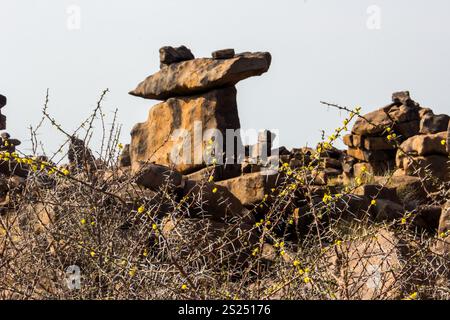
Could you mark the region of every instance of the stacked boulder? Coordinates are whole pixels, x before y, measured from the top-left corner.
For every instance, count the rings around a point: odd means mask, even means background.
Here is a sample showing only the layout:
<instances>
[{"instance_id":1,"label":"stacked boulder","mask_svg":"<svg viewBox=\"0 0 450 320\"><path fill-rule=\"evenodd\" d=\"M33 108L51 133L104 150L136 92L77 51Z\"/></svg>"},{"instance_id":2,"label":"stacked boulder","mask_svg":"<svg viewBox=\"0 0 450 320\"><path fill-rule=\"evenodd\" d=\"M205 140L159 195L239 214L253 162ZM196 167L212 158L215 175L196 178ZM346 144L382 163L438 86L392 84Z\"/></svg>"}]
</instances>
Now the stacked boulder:
<instances>
[{"instance_id":1,"label":"stacked boulder","mask_svg":"<svg viewBox=\"0 0 450 320\"><path fill-rule=\"evenodd\" d=\"M129 150L131 166L134 172L138 171L143 163L153 162L170 167L184 174L191 174L204 168L209 164L203 152L208 149L210 141L217 138L213 133L221 132L223 149L216 153L216 162L229 164L221 179L240 174L240 167L236 169L238 159L223 158L226 150L226 136L227 130L237 131L240 127L236 98L236 83L249 77L261 75L269 69L271 61L271 54L264 52L235 54L233 49L214 51L211 58L195 58L188 48L183 46L178 48L164 47L160 49L161 70L150 76L137 86L138 87L129 94L147 99L164 100L151 109L146 122L137 124L132 130ZM235 140L236 145L242 145L240 136L236 133ZM234 153L233 158L238 157Z\"/></svg>"},{"instance_id":2,"label":"stacked boulder","mask_svg":"<svg viewBox=\"0 0 450 320\"><path fill-rule=\"evenodd\" d=\"M434 115L432 111L428 109L423 111L423 117L421 118L419 134L409 138L401 144L396 156L396 162L399 174L412 175L422 177L434 177L441 181L450 181L449 156L448 138L449 134L448 130L450 122L450 117L447 115Z\"/></svg>"},{"instance_id":3,"label":"stacked boulder","mask_svg":"<svg viewBox=\"0 0 450 320\"><path fill-rule=\"evenodd\" d=\"M439 165L443 165L448 154L444 142L447 132L449 117L445 115L434 115L431 109L422 107L411 99L408 91L393 93L392 103L387 106L367 114L357 119L352 129L352 133L344 137L344 143L349 147L347 153L353 161L353 176L359 176L366 171L377 176L381 176L396 169L402 169L397 174L418 175L416 171L409 162L412 155L422 167L434 166L436 170ZM444 169L444 175L439 174L440 178L445 178L446 174Z\"/></svg>"}]
</instances>

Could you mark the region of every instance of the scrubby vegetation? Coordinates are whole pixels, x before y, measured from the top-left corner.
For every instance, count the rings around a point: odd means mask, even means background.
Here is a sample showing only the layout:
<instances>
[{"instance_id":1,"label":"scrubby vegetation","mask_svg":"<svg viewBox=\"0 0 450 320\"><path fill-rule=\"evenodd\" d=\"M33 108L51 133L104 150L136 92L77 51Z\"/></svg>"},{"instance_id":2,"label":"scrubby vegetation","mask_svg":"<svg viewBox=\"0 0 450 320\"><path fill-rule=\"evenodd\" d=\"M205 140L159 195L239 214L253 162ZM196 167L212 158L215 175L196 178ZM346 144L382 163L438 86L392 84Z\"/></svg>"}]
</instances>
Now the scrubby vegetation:
<instances>
[{"instance_id":1,"label":"scrubby vegetation","mask_svg":"<svg viewBox=\"0 0 450 320\"><path fill-rule=\"evenodd\" d=\"M259 203L241 210L241 214L234 216L221 215L222 207L239 206L213 181L215 166L209 167L210 174L190 188L173 183L170 175L156 188L148 189L135 182L139 174L119 164L121 149L120 128L115 117L109 126L105 120L101 104L105 91L92 115L74 132L68 132L53 118L45 105L42 122L30 132L35 154L25 155L18 152L3 152L1 162L8 163L1 180L3 195L0 220L0 299L314 299L450 299L449 251L444 248L449 235L420 222L424 219L420 210L405 210L397 215L391 214L391 207L381 208L379 195L392 185L393 172L386 172L382 180L365 170L359 175L320 186L316 183L326 157L354 119L362 117L360 110L336 106L348 115L342 126L323 140L315 150L304 150L297 159L302 163L294 168L281 159L276 187L270 189ZM422 173L423 203L442 207L449 198L448 185ZM60 148L63 152L43 156L37 132L44 122L52 123L57 133L68 139ZM376 180L379 188L369 197L359 196L355 191ZM100 151L94 152L87 147L92 138L102 140ZM396 135L390 127L385 127L386 135L396 145ZM413 192L405 192L402 204ZM27 171L26 175L17 175L20 170Z\"/></svg>"}]
</instances>

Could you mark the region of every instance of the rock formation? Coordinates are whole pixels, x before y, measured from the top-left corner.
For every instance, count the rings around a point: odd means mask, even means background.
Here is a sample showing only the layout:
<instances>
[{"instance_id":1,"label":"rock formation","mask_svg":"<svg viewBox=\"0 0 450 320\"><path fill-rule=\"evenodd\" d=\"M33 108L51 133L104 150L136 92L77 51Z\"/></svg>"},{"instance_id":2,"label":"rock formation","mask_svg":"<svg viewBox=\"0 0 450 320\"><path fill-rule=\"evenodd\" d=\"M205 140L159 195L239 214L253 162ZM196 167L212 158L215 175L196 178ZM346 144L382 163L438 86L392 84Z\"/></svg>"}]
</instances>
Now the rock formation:
<instances>
[{"instance_id":1,"label":"rock formation","mask_svg":"<svg viewBox=\"0 0 450 320\"><path fill-rule=\"evenodd\" d=\"M392 104L358 118L352 129L352 134L346 135L343 139L344 143L349 147L347 153L353 159L353 174L358 177L364 171L368 172L377 176L381 176L400 168L397 174L422 176L425 168L429 169L434 175L442 180L449 180L449 175L446 164L448 157L446 138L450 118L445 115L434 115L431 109L423 108L411 99L409 91L393 93Z\"/></svg>"},{"instance_id":2,"label":"rock formation","mask_svg":"<svg viewBox=\"0 0 450 320\"><path fill-rule=\"evenodd\" d=\"M271 57L269 53L244 53L235 55L231 49L213 52L213 58L195 58L186 47L175 48L165 47L160 49L161 70L150 76L137 86L130 94L147 99L165 100L151 109L147 121L136 125L131 132L130 157L133 170L137 171L143 162L154 162L174 168L184 174L195 172L205 167L206 163L204 153L210 143L210 139L204 138L208 132L219 132L225 139L227 130L236 130L241 128L237 109L235 84L240 81L249 77L260 75L268 70L271 62ZM215 155L219 163L236 164L236 159L223 158L226 150L226 140ZM240 136L236 134L237 144L241 145ZM233 153L231 158L236 158L237 154ZM214 140L215 136L209 137Z\"/></svg>"}]
</instances>

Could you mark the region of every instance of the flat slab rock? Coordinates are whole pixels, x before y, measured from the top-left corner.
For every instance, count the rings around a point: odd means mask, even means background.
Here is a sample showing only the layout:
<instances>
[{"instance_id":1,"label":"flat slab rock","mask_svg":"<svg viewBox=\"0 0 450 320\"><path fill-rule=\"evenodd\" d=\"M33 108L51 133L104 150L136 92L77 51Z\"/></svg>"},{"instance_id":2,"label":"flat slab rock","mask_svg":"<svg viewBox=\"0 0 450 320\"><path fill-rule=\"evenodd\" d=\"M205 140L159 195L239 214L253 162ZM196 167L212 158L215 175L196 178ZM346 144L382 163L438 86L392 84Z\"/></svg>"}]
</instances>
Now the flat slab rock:
<instances>
[{"instance_id":1,"label":"flat slab rock","mask_svg":"<svg viewBox=\"0 0 450 320\"><path fill-rule=\"evenodd\" d=\"M238 82L244 79L254 76L258 76L268 71L271 63L271 55L267 52L259 52L255 53L245 53L237 55L230 59L200 58L171 64L145 79L129 94L148 99L165 100L171 97L192 95L218 88L229 86L233 86Z\"/></svg>"}]
</instances>

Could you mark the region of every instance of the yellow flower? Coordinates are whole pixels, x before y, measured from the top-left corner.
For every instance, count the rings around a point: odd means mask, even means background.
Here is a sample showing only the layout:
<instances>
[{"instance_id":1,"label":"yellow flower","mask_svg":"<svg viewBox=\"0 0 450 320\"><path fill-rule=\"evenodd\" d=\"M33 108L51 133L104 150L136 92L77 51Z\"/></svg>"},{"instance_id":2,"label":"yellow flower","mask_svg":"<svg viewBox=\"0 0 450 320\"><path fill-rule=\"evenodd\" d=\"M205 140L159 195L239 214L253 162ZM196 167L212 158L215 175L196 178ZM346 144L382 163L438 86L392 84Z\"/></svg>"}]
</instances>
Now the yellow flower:
<instances>
[{"instance_id":1,"label":"yellow flower","mask_svg":"<svg viewBox=\"0 0 450 320\"><path fill-rule=\"evenodd\" d=\"M218 191L217 187L214 187L212 191L214 193L216 193Z\"/></svg>"},{"instance_id":2,"label":"yellow flower","mask_svg":"<svg viewBox=\"0 0 450 320\"><path fill-rule=\"evenodd\" d=\"M300 265L300 261L299 260L295 260L293 264L294 266L295 267L301 266Z\"/></svg>"},{"instance_id":3,"label":"yellow flower","mask_svg":"<svg viewBox=\"0 0 450 320\"><path fill-rule=\"evenodd\" d=\"M392 140L392 135L388 135L387 138L388 141Z\"/></svg>"},{"instance_id":4,"label":"yellow flower","mask_svg":"<svg viewBox=\"0 0 450 320\"><path fill-rule=\"evenodd\" d=\"M143 254L144 257L147 257L148 255L148 250L146 249L144 249Z\"/></svg>"},{"instance_id":5,"label":"yellow flower","mask_svg":"<svg viewBox=\"0 0 450 320\"><path fill-rule=\"evenodd\" d=\"M93 221L91 222L91 226L95 226L96 223Z\"/></svg>"},{"instance_id":6,"label":"yellow flower","mask_svg":"<svg viewBox=\"0 0 450 320\"><path fill-rule=\"evenodd\" d=\"M96 253L93 251L91 251L90 254L91 257L95 257Z\"/></svg>"},{"instance_id":7,"label":"yellow flower","mask_svg":"<svg viewBox=\"0 0 450 320\"><path fill-rule=\"evenodd\" d=\"M208 182L212 182L214 180L214 176L212 175L211 175L208 180Z\"/></svg>"},{"instance_id":8,"label":"yellow flower","mask_svg":"<svg viewBox=\"0 0 450 320\"><path fill-rule=\"evenodd\" d=\"M157 224L153 223L155 224L152 224L152 228L153 230L157 230L158 229Z\"/></svg>"},{"instance_id":9,"label":"yellow flower","mask_svg":"<svg viewBox=\"0 0 450 320\"><path fill-rule=\"evenodd\" d=\"M306 277L302 280L306 283L308 283L312 280L308 277Z\"/></svg>"},{"instance_id":10,"label":"yellow flower","mask_svg":"<svg viewBox=\"0 0 450 320\"><path fill-rule=\"evenodd\" d=\"M444 140L441 140L441 145L445 146L446 144L446 140L442 139Z\"/></svg>"},{"instance_id":11,"label":"yellow flower","mask_svg":"<svg viewBox=\"0 0 450 320\"><path fill-rule=\"evenodd\" d=\"M122 143L119 143L118 146L119 149L123 149L124 147Z\"/></svg>"},{"instance_id":12,"label":"yellow flower","mask_svg":"<svg viewBox=\"0 0 450 320\"><path fill-rule=\"evenodd\" d=\"M80 220L80 222L82 225L86 224L86 218L85 220L84 218Z\"/></svg>"},{"instance_id":13,"label":"yellow flower","mask_svg":"<svg viewBox=\"0 0 450 320\"><path fill-rule=\"evenodd\" d=\"M413 293L408 297L413 300L417 299L418 295L418 294L419 293L415 292Z\"/></svg>"},{"instance_id":14,"label":"yellow flower","mask_svg":"<svg viewBox=\"0 0 450 320\"><path fill-rule=\"evenodd\" d=\"M63 169L62 171L63 175L68 176L70 173L70 171L66 169Z\"/></svg>"},{"instance_id":15,"label":"yellow flower","mask_svg":"<svg viewBox=\"0 0 450 320\"><path fill-rule=\"evenodd\" d=\"M184 283L181 287L181 291L182 289L183 291L188 289L188 286L185 284Z\"/></svg>"},{"instance_id":16,"label":"yellow flower","mask_svg":"<svg viewBox=\"0 0 450 320\"><path fill-rule=\"evenodd\" d=\"M406 224L406 220L407 222L406 218L402 218L401 220L401 224Z\"/></svg>"},{"instance_id":17,"label":"yellow flower","mask_svg":"<svg viewBox=\"0 0 450 320\"><path fill-rule=\"evenodd\" d=\"M284 256L285 255L285 251L283 249L280 253L281 256Z\"/></svg>"},{"instance_id":18,"label":"yellow flower","mask_svg":"<svg viewBox=\"0 0 450 320\"><path fill-rule=\"evenodd\" d=\"M129 275L132 277L135 276L136 272L137 272L137 268L136 267L132 267L129 271Z\"/></svg>"},{"instance_id":19,"label":"yellow flower","mask_svg":"<svg viewBox=\"0 0 450 320\"><path fill-rule=\"evenodd\" d=\"M371 202L371 205L374 206L375 206L377 202L376 201L374 198Z\"/></svg>"},{"instance_id":20,"label":"yellow flower","mask_svg":"<svg viewBox=\"0 0 450 320\"><path fill-rule=\"evenodd\" d=\"M339 246L342 244L342 241L340 240L336 240L335 243L338 247Z\"/></svg>"},{"instance_id":21,"label":"yellow flower","mask_svg":"<svg viewBox=\"0 0 450 320\"><path fill-rule=\"evenodd\" d=\"M145 212L145 207L144 206L140 206L137 211L139 212L137 213L141 213Z\"/></svg>"}]
</instances>

